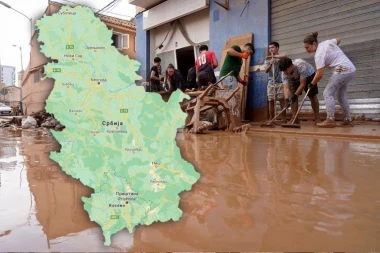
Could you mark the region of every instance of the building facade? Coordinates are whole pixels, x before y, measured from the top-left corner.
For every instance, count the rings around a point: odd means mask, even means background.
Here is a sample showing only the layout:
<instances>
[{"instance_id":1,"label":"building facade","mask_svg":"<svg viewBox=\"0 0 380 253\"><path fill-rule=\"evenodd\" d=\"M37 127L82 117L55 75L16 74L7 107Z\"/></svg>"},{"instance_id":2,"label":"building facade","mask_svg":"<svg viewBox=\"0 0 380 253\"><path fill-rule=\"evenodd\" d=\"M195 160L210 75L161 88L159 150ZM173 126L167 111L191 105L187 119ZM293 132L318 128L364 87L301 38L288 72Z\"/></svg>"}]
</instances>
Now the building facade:
<instances>
[{"instance_id":1,"label":"building facade","mask_svg":"<svg viewBox=\"0 0 380 253\"><path fill-rule=\"evenodd\" d=\"M10 66L0 65L0 84L4 84L6 86L15 86L16 84L16 80L15 67Z\"/></svg>"},{"instance_id":2,"label":"building facade","mask_svg":"<svg viewBox=\"0 0 380 253\"><path fill-rule=\"evenodd\" d=\"M2 88L6 88L7 89L7 93L5 96L1 94L0 95L0 102L5 104L9 106L18 106L21 100L21 88L20 88L16 86L7 86L1 87L0 85L0 91Z\"/></svg>"},{"instance_id":3,"label":"building facade","mask_svg":"<svg viewBox=\"0 0 380 253\"><path fill-rule=\"evenodd\" d=\"M380 113L380 73L379 69L380 55L380 6L379 1L373 0L351 1L353 0L342 1L324 0L326 1L313 0L307 1L297 0L292 2L275 0L271 0L271 23L270 30L272 39L281 42L281 52L286 53L291 59L302 58L309 62L315 67L314 58L314 54L307 54L303 48L302 43L304 36L315 31L319 33L318 40L322 41L335 38L341 38L342 40L340 47L351 60L356 67L356 76L350 84L347 93L352 114L356 117L377 118ZM322 101L320 109L325 110L323 98L322 94L325 87L331 74L326 69L324 77L319 83L320 90L319 99ZM304 109L311 111L311 107L309 102ZM340 106L336 107L340 110Z\"/></svg>"},{"instance_id":4,"label":"building facade","mask_svg":"<svg viewBox=\"0 0 380 253\"><path fill-rule=\"evenodd\" d=\"M44 65L52 60L45 57L43 53L40 52L40 45L37 40L38 34L37 30L33 35L31 42L31 50L30 61L23 75L23 79L21 83L22 91L22 100L23 114L28 115L43 110L45 107L46 101L54 85L54 79L43 79L44 75ZM136 27L133 22L99 14L98 16L105 24L108 28L113 30L113 37L112 35L113 45L124 55L128 55L129 58L136 59L135 36L136 38ZM46 15L51 15L58 12L63 5L62 4L51 1L45 12Z\"/></svg>"},{"instance_id":5,"label":"building facade","mask_svg":"<svg viewBox=\"0 0 380 253\"><path fill-rule=\"evenodd\" d=\"M264 61L268 53L268 44L272 41L277 41L280 45L280 52L287 55L292 59L303 58L315 66L313 54L307 54L303 47L303 40L305 36L315 31L319 31L319 40L342 38L341 48L353 62L357 69L357 73L348 90L348 96L354 117L363 115L368 118L378 117L380 113L380 74L378 70L380 39L380 6L377 0L364 0L360 1L350 0L345 1L323 0L296 0L292 1L276 0L262 0L258 1L238 0L225 1L189 0L179 1L175 0L159 1L130 0L130 2L143 10L136 16L137 36L137 60L142 63L139 73L146 82L149 78L149 71L155 56L161 57L164 70L167 63L173 63L182 73L187 66L184 62L190 63L195 60L197 49L192 43L208 44L210 50L214 51L218 58L220 64L215 73L217 77L222 64L221 60L223 47L229 38L253 32L253 41L256 51L250 62L249 81L247 100L247 117L251 120L259 120L266 119L267 113L267 76L264 70ZM319 83L319 95L321 111L324 111L323 90L327 83L328 78L331 74L325 70L325 76ZM307 101L303 109L304 114L311 113L311 104ZM195 57L190 57L192 52Z\"/></svg>"}]
</instances>

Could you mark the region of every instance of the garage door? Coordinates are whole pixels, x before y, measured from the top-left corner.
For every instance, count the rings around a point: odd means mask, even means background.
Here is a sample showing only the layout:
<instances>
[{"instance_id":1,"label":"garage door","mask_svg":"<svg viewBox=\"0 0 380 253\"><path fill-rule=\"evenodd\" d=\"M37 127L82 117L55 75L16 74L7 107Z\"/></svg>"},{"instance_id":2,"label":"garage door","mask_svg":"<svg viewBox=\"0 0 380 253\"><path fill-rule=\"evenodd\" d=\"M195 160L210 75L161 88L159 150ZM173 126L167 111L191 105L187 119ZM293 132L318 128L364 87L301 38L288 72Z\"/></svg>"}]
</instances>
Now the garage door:
<instances>
[{"instance_id":1,"label":"garage door","mask_svg":"<svg viewBox=\"0 0 380 253\"><path fill-rule=\"evenodd\" d=\"M379 117L380 111L380 7L379 0L271 0L271 40L276 41L280 43L280 52L288 55L291 59L302 58L309 62L315 67L313 56L315 54L308 54L304 51L302 41L306 35L315 31L319 32L318 41L336 38L341 38L342 40L340 47L352 61L357 69L357 73L348 90L348 97L350 100L352 116L371 118ZM319 99L323 100L322 94L331 73L324 71L328 74L319 82L320 90ZM305 108L306 112L311 112L310 102ZM325 112L324 101L321 101L321 109Z\"/></svg>"}]
</instances>

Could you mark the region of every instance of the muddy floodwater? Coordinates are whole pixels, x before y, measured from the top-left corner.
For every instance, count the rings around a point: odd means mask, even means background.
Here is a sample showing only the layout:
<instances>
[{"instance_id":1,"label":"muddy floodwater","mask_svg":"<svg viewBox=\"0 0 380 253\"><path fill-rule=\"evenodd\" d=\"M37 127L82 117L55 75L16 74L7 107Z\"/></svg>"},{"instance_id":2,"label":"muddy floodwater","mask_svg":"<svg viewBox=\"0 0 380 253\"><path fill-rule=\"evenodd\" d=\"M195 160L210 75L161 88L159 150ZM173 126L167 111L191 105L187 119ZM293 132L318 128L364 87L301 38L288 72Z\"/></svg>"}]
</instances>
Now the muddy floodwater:
<instances>
[{"instance_id":1,"label":"muddy floodwater","mask_svg":"<svg viewBox=\"0 0 380 253\"><path fill-rule=\"evenodd\" d=\"M65 252L95 251L99 252L116 251L312 251L380 251L380 143L340 139L286 136L217 133L202 135L190 135L179 133L176 138L183 157L195 166L202 176L190 192L182 193L180 207L183 211L183 217L177 222L155 223L150 226L138 226L132 234L124 230L113 236L111 248L103 246L104 239L98 226L89 220L80 198L91 194L91 190L62 172L59 166L49 159L49 152L59 150L59 145L52 136L34 132L12 132L0 128L0 251L61 251Z\"/></svg>"}]
</instances>

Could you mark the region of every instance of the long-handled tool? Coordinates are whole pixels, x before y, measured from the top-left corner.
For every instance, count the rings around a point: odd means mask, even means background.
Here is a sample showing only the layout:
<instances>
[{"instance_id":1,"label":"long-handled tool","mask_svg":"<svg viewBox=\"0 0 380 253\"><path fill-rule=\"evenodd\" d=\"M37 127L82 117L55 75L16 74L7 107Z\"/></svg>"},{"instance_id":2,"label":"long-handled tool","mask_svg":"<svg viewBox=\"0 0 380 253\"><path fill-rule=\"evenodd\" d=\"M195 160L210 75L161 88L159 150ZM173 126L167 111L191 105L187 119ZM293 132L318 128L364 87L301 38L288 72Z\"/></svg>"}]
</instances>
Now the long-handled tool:
<instances>
[{"instance_id":1,"label":"long-handled tool","mask_svg":"<svg viewBox=\"0 0 380 253\"><path fill-rule=\"evenodd\" d=\"M276 92L275 71L275 62L272 66L272 73L273 75L272 80L272 84L274 88L274 115L276 115L276 107L277 101ZM274 63L274 57L272 52L271 54L272 58L272 59Z\"/></svg>"},{"instance_id":2,"label":"long-handled tool","mask_svg":"<svg viewBox=\"0 0 380 253\"><path fill-rule=\"evenodd\" d=\"M272 128L276 126L272 123L279 117L277 116L280 116L282 112L286 110L289 107L285 106L284 107L272 120L267 123L263 124L261 124L261 127L270 127Z\"/></svg>"},{"instance_id":3,"label":"long-handled tool","mask_svg":"<svg viewBox=\"0 0 380 253\"><path fill-rule=\"evenodd\" d=\"M223 88L219 88L221 87L217 85L223 81L223 80L229 76L231 76L233 73L233 71L231 71L228 73L217 81L217 82L213 84L210 82L208 83L210 88L211 85L213 89L224 90ZM208 92L207 96L210 96L210 92ZM208 90L208 88L205 89Z\"/></svg>"},{"instance_id":4,"label":"long-handled tool","mask_svg":"<svg viewBox=\"0 0 380 253\"><path fill-rule=\"evenodd\" d=\"M233 74L233 71L230 71L230 72L225 75L225 76L220 79L214 84L213 85L213 86L217 86L218 88L218 84L221 82L227 77Z\"/></svg>"},{"instance_id":5,"label":"long-handled tool","mask_svg":"<svg viewBox=\"0 0 380 253\"><path fill-rule=\"evenodd\" d=\"M241 121L242 123L246 123L250 121L246 119L246 111L247 93L247 86L244 86L242 89L242 93L241 110L241 114L242 116ZM247 59L244 59L244 81L245 81L247 85L248 83L247 64ZM248 67L249 69L249 66Z\"/></svg>"},{"instance_id":6,"label":"long-handled tool","mask_svg":"<svg viewBox=\"0 0 380 253\"><path fill-rule=\"evenodd\" d=\"M301 125L299 124L295 124L295 122L299 113L310 90L310 88L309 88L306 93L302 101L300 106L299 106L298 110L291 123L289 124L283 124L280 126L287 128L301 128Z\"/></svg>"}]
</instances>

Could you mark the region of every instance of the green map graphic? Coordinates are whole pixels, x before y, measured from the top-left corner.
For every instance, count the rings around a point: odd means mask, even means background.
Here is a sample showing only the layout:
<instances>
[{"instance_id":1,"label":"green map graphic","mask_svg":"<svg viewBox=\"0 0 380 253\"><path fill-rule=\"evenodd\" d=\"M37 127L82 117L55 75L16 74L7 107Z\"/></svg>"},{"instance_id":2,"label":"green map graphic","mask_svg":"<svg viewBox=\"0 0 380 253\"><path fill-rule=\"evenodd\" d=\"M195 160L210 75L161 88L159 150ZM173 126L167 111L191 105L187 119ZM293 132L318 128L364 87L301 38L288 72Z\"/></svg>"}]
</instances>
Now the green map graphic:
<instances>
[{"instance_id":1,"label":"green map graphic","mask_svg":"<svg viewBox=\"0 0 380 253\"><path fill-rule=\"evenodd\" d=\"M141 78L135 73L141 64L119 53L112 45L112 33L89 8L64 6L58 13L51 16L44 16L37 24L41 49L45 56L58 61L45 65L46 77L55 79L54 87L47 101L46 109L67 127L61 132L52 132L62 147L59 153L51 153L50 157L59 164L67 174L79 180L85 185L95 189L90 198L82 197L84 207L91 219L101 226L105 239L105 245L111 245L111 235L125 228L132 232L137 224L149 225L156 221L178 220L183 212L178 208L180 192L191 189L192 185L199 179L199 174L191 164L182 159L175 140L177 129L182 126L186 115L180 109L179 102L188 97L180 91L174 92L166 104L158 94L146 93L143 87L138 87L133 83Z\"/></svg>"}]
</instances>

